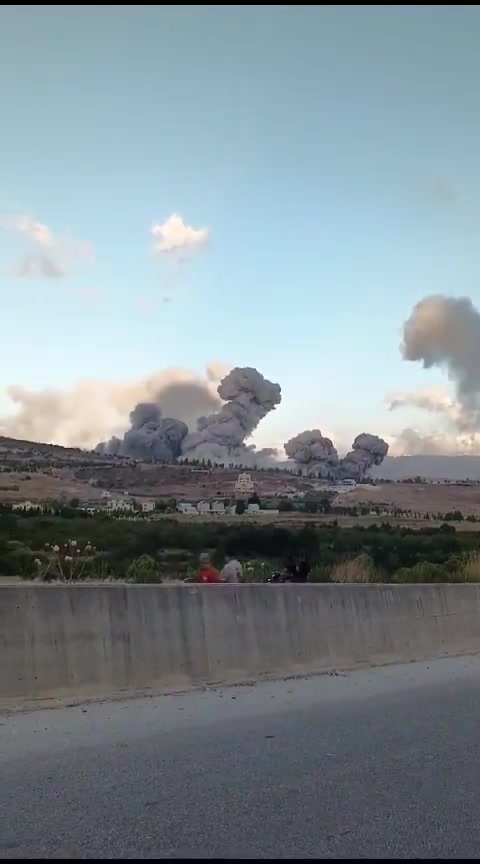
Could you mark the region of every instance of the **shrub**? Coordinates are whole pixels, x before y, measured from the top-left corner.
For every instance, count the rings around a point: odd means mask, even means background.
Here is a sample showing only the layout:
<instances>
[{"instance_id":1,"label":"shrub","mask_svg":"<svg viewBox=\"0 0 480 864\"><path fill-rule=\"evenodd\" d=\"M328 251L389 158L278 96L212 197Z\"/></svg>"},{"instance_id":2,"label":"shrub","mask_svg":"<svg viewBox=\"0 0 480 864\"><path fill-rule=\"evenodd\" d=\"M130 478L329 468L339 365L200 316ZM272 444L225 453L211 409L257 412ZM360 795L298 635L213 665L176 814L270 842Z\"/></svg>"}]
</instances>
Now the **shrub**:
<instances>
[{"instance_id":1,"label":"shrub","mask_svg":"<svg viewBox=\"0 0 480 864\"><path fill-rule=\"evenodd\" d=\"M454 581L446 566L426 561L418 563L410 568L400 568L394 575L393 581L403 583L420 583L427 584Z\"/></svg>"},{"instance_id":2,"label":"shrub","mask_svg":"<svg viewBox=\"0 0 480 864\"><path fill-rule=\"evenodd\" d=\"M157 562L150 556L145 554L131 562L126 571L126 580L138 584L146 583L150 584L161 583L162 580Z\"/></svg>"},{"instance_id":3,"label":"shrub","mask_svg":"<svg viewBox=\"0 0 480 864\"><path fill-rule=\"evenodd\" d=\"M369 583L378 581L376 571L373 563L370 557L366 554L362 554L353 559L346 560L333 566L330 572L330 581L338 583Z\"/></svg>"}]
</instances>

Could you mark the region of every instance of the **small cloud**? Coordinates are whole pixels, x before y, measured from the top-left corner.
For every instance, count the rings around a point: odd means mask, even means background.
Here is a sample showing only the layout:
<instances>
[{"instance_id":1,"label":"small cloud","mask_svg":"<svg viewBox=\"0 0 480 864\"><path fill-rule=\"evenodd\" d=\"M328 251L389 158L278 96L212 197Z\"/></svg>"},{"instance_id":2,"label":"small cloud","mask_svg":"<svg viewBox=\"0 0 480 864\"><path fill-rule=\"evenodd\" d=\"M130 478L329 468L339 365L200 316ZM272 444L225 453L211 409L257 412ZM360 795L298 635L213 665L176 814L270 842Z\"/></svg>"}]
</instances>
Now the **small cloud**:
<instances>
[{"instance_id":1,"label":"small cloud","mask_svg":"<svg viewBox=\"0 0 480 864\"><path fill-rule=\"evenodd\" d=\"M164 223L154 225L151 229L151 233L156 239L154 250L156 254L164 256L181 253L180 258L181 262L184 263L185 254L188 250L192 251L203 247L209 242L211 230L207 227L195 228L186 224L178 214L172 214Z\"/></svg>"},{"instance_id":2,"label":"small cloud","mask_svg":"<svg viewBox=\"0 0 480 864\"><path fill-rule=\"evenodd\" d=\"M39 252L24 255L17 264L17 274L20 278L25 279L34 278L38 276L46 278L57 279L65 278L66 273L54 258L44 253Z\"/></svg>"},{"instance_id":3,"label":"small cloud","mask_svg":"<svg viewBox=\"0 0 480 864\"><path fill-rule=\"evenodd\" d=\"M70 271L78 264L88 263L93 260L93 248L89 243L67 236L62 238L55 235L48 226L35 220L30 215L14 219L8 219L0 221L0 228L14 233L21 238L28 248L18 261L16 271L19 278L26 279L38 277L50 279L61 279L67 277Z\"/></svg>"},{"instance_id":4,"label":"small cloud","mask_svg":"<svg viewBox=\"0 0 480 864\"><path fill-rule=\"evenodd\" d=\"M168 296L163 296L161 301L167 304L172 302L172 298Z\"/></svg>"}]
</instances>

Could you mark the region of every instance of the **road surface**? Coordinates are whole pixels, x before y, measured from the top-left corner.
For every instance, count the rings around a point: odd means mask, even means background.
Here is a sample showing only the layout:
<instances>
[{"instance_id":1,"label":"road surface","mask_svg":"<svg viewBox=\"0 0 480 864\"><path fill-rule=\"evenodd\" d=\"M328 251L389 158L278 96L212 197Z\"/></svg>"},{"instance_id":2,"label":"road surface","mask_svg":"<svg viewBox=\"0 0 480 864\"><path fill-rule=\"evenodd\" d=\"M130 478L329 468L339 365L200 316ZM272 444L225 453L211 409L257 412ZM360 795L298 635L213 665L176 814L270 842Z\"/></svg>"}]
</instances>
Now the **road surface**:
<instances>
[{"instance_id":1,"label":"road surface","mask_svg":"<svg viewBox=\"0 0 480 864\"><path fill-rule=\"evenodd\" d=\"M35 712L0 717L0 858L63 858L221 858L476 858L480 853L480 658L469 657L258 685Z\"/></svg>"}]
</instances>

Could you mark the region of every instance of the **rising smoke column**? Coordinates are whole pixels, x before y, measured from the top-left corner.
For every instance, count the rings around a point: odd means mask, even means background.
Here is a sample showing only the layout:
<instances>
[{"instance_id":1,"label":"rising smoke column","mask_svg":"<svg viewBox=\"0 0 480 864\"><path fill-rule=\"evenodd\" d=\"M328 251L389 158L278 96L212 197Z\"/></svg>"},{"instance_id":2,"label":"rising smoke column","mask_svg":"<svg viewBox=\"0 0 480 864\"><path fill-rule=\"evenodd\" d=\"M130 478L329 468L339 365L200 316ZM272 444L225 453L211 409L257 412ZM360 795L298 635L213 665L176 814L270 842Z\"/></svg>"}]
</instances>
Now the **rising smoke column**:
<instances>
[{"instance_id":1,"label":"rising smoke column","mask_svg":"<svg viewBox=\"0 0 480 864\"><path fill-rule=\"evenodd\" d=\"M338 465L338 456L337 451L331 440L323 435L317 428L299 433L284 444L284 449L287 456L294 460L303 473L322 477L334 476Z\"/></svg>"},{"instance_id":2,"label":"rising smoke column","mask_svg":"<svg viewBox=\"0 0 480 864\"><path fill-rule=\"evenodd\" d=\"M167 463L173 463L180 456L182 443L188 432L188 426L181 421L173 418L163 418L159 406L155 403L144 403L137 404L130 414L131 427L121 439L115 436L107 442L102 442L96 447L97 452L126 456L142 460L155 460Z\"/></svg>"},{"instance_id":3,"label":"rising smoke column","mask_svg":"<svg viewBox=\"0 0 480 864\"><path fill-rule=\"evenodd\" d=\"M359 481L364 477L373 466L377 466L382 463L388 452L388 446L387 442L375 435L367 433L360 433L354 440L352 446L352 450L340 461L337 472L338 479L351 479Z\"/></svg>"},{"instance_id":4,"label":"rising smoke column","mask_svg":"<svg viewBox=\"0 0 480 864\"><path fill-rule=\"evenodd\" d=\"M471 300L465 297L459 298L437 295L424 298L416 305L404 325L403 342L401 349L404 359L423 363L424 368L438 367L444 369L455 386L457 398L464 411L471 429L478 429L480 425L480 314L473 305Z\"/></svg>"},{"instance_id":5,"label":"rising smoke column","mask_svg":"<svg viewBox=\"0 0 480 864\"><path fill-rule=\"evenodd\" d=\"M182 454L189 459L210 459L216 462L241 462L245 464L253 464L262 453L257 453L245 444L262 419L281 402L281 389L279 384L271 382L252 367L236 367L225 376L218 387L218 395L225 402L218 412L200 418L197 422L197 431L191 433L183 440Z\"/></svg>"},{"instance_id":6,"label":"rising smoke column","mask_svg":"<svg viewBox=\"0 0 480 864\"><path fill-rule=\"evenodd\" d=\"M345 479L361 480L374 465L380 465L388 451L388 444L382 439L374 435L363 433L357 436L352 445L352 449L343 459L339 460L336 448L330 439L323 436L318 429L303 432L288 441L284 446L285 451L288 457L292 458L303 473L336 480Z\"/></svg>"}]
</instances>

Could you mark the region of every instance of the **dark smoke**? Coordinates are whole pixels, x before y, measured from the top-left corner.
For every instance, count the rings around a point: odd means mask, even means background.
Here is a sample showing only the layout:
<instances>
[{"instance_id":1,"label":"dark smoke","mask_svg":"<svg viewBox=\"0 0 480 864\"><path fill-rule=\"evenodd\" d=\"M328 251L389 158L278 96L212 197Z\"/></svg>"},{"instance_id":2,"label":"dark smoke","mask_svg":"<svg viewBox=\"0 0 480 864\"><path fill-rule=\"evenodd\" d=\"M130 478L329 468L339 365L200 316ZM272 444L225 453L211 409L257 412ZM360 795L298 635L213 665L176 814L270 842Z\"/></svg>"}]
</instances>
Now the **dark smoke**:
<instances>
[{"instance_id":1,"label":"dark smoke","mask_svg":"<svg viewBox=\"0 0 480 864\"><path fill-rule=\"evenodd\" d=\"M158 402L139 402L130 414L131 427L122 438L114 437L96 447L100 452L172 463L183 457L192 460L210 460L215 463L236 464L247 466L276 464L276 451L269 447L257 452L255 447L246 443L262 419L281 402L281 386L268 380L253 367L236 367L226 374L216 390L223 403L217 412L198 418L196 431L189 433L186 423L173 418L164 418ZM386 442L376 436L364 433L356 437L351 452L340 461L334 444L317 429L303 432L291 439L284 445L286 453L304 473L335 480L345 478L361 479L372 466L381 464L388 450ZM164 400L168 402L168 390L164 389L158 398L164 409ZM178 406L178 392L175 387L175 401ZM188 403L188 384L184 394Z\"/></svg>"},{"instance_id":2,"label":"dark smoke","mask_svg":"<svg viewBox=\"0 0 480 864\"><path fill-rule=\"evenodd\" d=\"M284 449L287 456L293 460L303 473L326 478L330 476L334 477L339 462L337 451L331 440L323 436L319 429L302 431L284 444Z\"/></svg>"},{"instance_id":3,"label":"dark smoke","mask_svg":"<svg viewBox=\"0 0 480 864\"><path fill-rule=\"evenodd\" d=\"M330 439L323 436L319 430L310 430L298 434L284 445L285 452L304 473L334 480L348 479L361 480L374 465L380 465L388 452L388 443L376 436L364 433L357 436L352 445L352 449L343 459L339 460L336 448Z\"/></svg>"},{"instance_id":4,"label":"dark smoke","mask_svg":"<svg viewBox=\"0 0 480 864\"><path fill-rule=\"evenodd\" d=\"M340 479L353 479L359 481L365 476L373 466L378 466L382 463L388 452L388 444L382 439L375 435L367 433L361 433L354 440L351 451L341 460L338 468L337 477Z\"/></svg>"},{"instance_id":5,"label":"dark smoke","mask_svg":"<svg viewBox=\"0 0 480 864\"><path fill-rule=\"evenodd\" d=\"M190 459L210 459L217 462L242 462L242 464L253 464L264 457L268 459L271 455L264 452L258 453L245 445L245 440L249 438L262 419L281 402L281 389L279 385L268 380L253 367L236 367L225 376L218 387L218 394L224 403L218 412L200 418L197 422L197 431L190 433L183 442L183 455Z\"/></svg>"},{"instance_id":6,"label":"dark smoke","mask_svg":"<svg viewBox=\"0 0 480 864\"><path fill-rule=\"evenodd\" d=\"M254 446L244 444L261 421L281 400L280 386L267 380L254 368L236 368L226 374L218 387L218 395L224 402L216 413L200 417L197 421L197 431L188 434L188 427L183 421L164 417L157 402L140 402L130 414L131 427L121 439L115 436L108 441L97 445L97 451L140 459L153 459L170 463L183 456L189 459L209 459L214 462L248 465L274 464L276 451L269 447L257 452ZM188 383L172 385L173 401L184 417L190 411L194 416L198 398L197 385ZM169 404L169 389L167 385L158 396L162 409ZM212 368L211 376L218 374L217 368Z\"/></svg>"},{"instance_id":7,"label":"dark smoke","mask_svg":"<svg viewBox=\"0 0 480 864\"><path fill-rule=\"evenodd\" d=\"M137 404L130 414L131 428L127 431L122 440L115 436L107 442L102 442L96 447L97 451L107 454L126 456L142 460L156 460L172 464L181 454L182 442L189 431L186 424L179 420L171 418L162 418L161 411L157 404L144 402Z\"/></svg>"}]
</instances>

